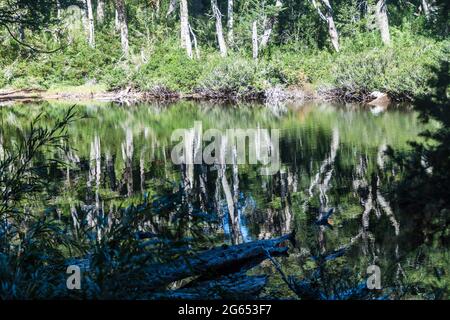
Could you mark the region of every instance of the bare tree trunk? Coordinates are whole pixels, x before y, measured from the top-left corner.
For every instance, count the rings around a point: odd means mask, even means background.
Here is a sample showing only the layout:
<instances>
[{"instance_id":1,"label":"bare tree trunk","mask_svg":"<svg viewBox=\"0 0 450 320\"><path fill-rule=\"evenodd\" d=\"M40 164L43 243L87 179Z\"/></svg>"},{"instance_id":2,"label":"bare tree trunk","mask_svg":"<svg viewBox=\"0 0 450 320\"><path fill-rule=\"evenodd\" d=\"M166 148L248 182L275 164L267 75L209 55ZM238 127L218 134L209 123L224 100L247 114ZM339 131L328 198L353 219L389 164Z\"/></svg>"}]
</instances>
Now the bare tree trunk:
<instances>
[{"instance_id":1,"label":"bare tree trunk","mask_svg":"<svg viewBox=\"0 0 450 320\"><path fill-rule=\"evenodd\" d=\"M121 37L121 42L122 50L125 56L128 57L129 51L128 30L128 29L125 4L124 5L124 0L116 0L116 7L119 26Z\"/></svg>"},{"instance_id":2,"label":"bare tree trunk","mask_svg":"<svg viewBox=\"0 0 450 320\"><path fill-rule=\"evenodd\" d=\"M188 7L187 0L180 0L180 12L181 34L181 47L186 49L186 50L188 57L192 59L193 57L192 49L192 45L189 28L188 11Z\"/></svg>"},{"instance_id":3,"label":"bare tree trunk","mask_svg":"<svg viewBox=\"0 0 450 320\"><path fill-rule=\"evenodd\" d=\"M223 57L227 56L227 48L224 37L223 33L222 22L222 15L217 4L217 0L211 0L211 4L212 10L216 20L216 32L219 45L220 53L221 51L221 56Z\"/></svg>"},{"instance_id":4,"label":"bare tree trunk","mask_svg":"<svg viewBox=\"0 0 450 320\"><path fill-rule=\"evenodd\" d=\"M260 47L261 48L262 48L266 47L268 43L273 30L273 28L277 19L277 15L274 15L269 18L267 23L266 24L264 32L261 40ZM277 9L281 9L282 5L282 2L279 0L277 0L275 5Z\"/></svg>"},{"instance_id":5,"label":"bare tree trunk","mask_svg":"<svg viewBox=\"0 0 450 320\"><path fill-rule=\"evenodd\" d=\"M382 40L385 45L389 45L391 41L390 38L389 25L387 13L387 7L385 1L386 0L378 0L375 10L375 15L377 24L380 31Z\"/></svg>"},{"instance_id":6,"label":"bare tree trunk","mask_svg":"<svg viewBox=\"0 0 450 320\"><path fill-rule=\"evenodd\" d=\"M339 37L335 24L333 16L333 11L330 3L329 0L320 0L320 2L325 8L325 14L323 13L321 9L317 4L315 0L311 0L314 6L317 10L319 14L319 15L323 20L327 22L328 26L328 31L332 45L337 52L339 52L340 48L339 41Z\"/></svg>"},{"instance_id":7,"label":"bare tree trunk","mask_svg":"<svg viewBox=\"0 0 450 320\"><path fill-rule=\"evenodd\" d=\"M433 0L422 0L422 9L427 20L429 20L431 17L436 8L435 7L435 1Z\"/></svg>"},{"instance_id":8,"label":"bare tree trunk","mask_svg":"<svg viewBox=\"0 0 450 320\"><path fill-rule=\"evenodd\" d=\"M62 10L61 8L61 4L59 0L57 0L56 4L57 6L57 19L61 19Z\"/></svg>"},{"instance_id":9,"label":"bare tree trunk","mask_svg":"<svg viewBox=\"0 0 450 320\"><path fill-rule=\"evenodd\" d=\"M118 31L120 30L120 27L119 16L117 8L115 8L115 30Z\"/></svg>"},{"instance_id":10,"label":"bare tree trunk","mask_svg":"<svg viewBox=\"0 0 450 320\"><path fill-rule=\"evenodd\" d=\"M234 0L228 0L227 16L228 20L227 19L228 35L228 39L229 45L232 45L234 42Z\"/></svg>"},{"instance_id":11,"label":"bare tree trunk","mask_svg":"<svg viewBox=\"0 0 450 320\"><path fill-rule=\"evenodd\" d=\"M192 42L194 47L196 59L200 59L200 51L198 45L197 39L195 34L192 29L190 25L189 26L189 30L192 37Z\"/></svg>"},{"instance_id":12,"label":"bare tree trunk","mask_svg":"<svg viewBox=\"0 0 450 320\"><path fill-rule=\"evenodd\" d=\"M168 9L166 15L166 17L168 17L174 12L175 12L177 4L177 0L170 0Z\"/></svg>"},{"instance_id":13,"label":"bare tree trunk","mask_svg":"<svg viewBox=\"0 0 450 320\"><path fill-rule=\"evenodd\" d=\"M253 55L253 59L256 60L258 59L258 54L259 50L258 45L258 36L257 25L257 21L254 21L252 25L252 41Z\"/></svg>"},{"instance_id":14,"label":"bare tree trunk","mask_svg":"<svg viewBox=\"0 0 450 320\"><path fill-rule=\"evenodd\" d=\"M428 4L426 0L422 0L422 8L425 15L428 20L429 17L429 12L430 12Z\"/></svg>"},{"instance_id":15,"label":"bare tree trunk","mask_svg":"<svg viewBox=\"0 0 450 320\"><path fill-rule=\"evenodd\" d=\"M97 16L97 21L100 25L101 24L104 22L105 16L105 0L98 0L97 7L97 12L96 10Z\"/></svg>"},{"instance_id":16,"label":"bare tree trunk","mask_svg":"<svg viewBox=\"0 0 450 320\"><path fill-rule=\"evenodd\" d=\"M93 13L92 2L91 0L86 0L86 4L88 29L88 40L89 44L92 48L95 47L95 30Z\"/></svg>"}]
</instances>

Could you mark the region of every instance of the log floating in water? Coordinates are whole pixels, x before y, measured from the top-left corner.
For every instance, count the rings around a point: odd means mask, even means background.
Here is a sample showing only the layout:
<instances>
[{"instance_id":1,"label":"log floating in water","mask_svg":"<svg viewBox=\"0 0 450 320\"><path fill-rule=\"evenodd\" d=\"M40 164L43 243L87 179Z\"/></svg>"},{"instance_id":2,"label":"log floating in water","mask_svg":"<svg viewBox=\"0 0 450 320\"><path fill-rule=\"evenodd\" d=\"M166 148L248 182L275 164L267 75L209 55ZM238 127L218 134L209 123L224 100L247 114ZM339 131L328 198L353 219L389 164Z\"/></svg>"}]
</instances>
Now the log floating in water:
<instances>
[{"instance_id":1,"label":"log floating in water","mask_svg":"<svg viewBox=\"0 0 450 320\"><path fill-rule=\"evenodd\" d=\"M282 245L288 240L294 243L295 234L290 234L275 239L255 241L232 246L224 246L205 251L193 256L179 258L173 262L162 264L152 265L146 269L147 277L148 289L158 289L175 281L196 276L201 276L198 280L216 279L221 276L245 271L257 265L268 258L267 252L273 256L287 255L288 247Z\"/></svg>"}]
</instances>

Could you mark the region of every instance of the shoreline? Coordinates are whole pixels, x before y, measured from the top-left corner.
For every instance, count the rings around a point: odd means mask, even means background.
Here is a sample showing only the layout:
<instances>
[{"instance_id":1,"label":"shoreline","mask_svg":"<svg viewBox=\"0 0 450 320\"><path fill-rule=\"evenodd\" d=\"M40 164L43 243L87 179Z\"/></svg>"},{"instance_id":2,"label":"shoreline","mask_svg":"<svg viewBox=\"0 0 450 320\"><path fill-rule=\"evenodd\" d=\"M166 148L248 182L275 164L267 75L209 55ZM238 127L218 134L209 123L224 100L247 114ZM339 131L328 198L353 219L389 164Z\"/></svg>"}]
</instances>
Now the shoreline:
<instances>
[{"instance_id":1,"label":"shoreline","mask_svg":"<svg viewBox=\"0 0 450 320\"><path fill-rule=\"evenodd\" d=\"M230 92L220 92L209 90L198 90L188 93L176 92L157 87L149 91L139 91L129 88L120 90L104 91L91 91L63 90L16 89L6 90L0 90L0 106L10 105L16 103L36 102L45 101L68 101L87 102L91 101L102 102L114 102L129 105L137 103L150 102L174 102L184 100L192 100L218 102L248 102L275 103L287 101L294 101L298 102L305 101L318 101L331 102L358 103L381 106L387 106L394 101L401 101L381 92L365 93L349 93L339 89L308 91L297 88L285 88L277 87L271 88L263 92L251 91L242 93ZM408 97L402 101L413 101Z\"/></svg>"}]
</instances>

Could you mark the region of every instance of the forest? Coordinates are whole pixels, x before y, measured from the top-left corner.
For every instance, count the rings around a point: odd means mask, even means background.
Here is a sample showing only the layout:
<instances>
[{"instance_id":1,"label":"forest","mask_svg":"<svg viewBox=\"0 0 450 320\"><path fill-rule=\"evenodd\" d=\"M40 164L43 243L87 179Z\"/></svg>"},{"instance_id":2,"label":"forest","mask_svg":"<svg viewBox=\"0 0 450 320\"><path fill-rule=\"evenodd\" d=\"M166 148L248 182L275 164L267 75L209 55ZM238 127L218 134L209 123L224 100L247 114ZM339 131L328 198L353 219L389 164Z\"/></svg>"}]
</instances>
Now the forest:
<instances>
[{"instance_id":1,"label":"forest","mask_svg":"<svg viewBox=\"0 0 450 320\"><path fill-rule=\"evenodd\" d=\"M0 2L0 57L0 87L7 89L46 90L51 94L99 94L108 91L144 92L157 97L177 97L182 96L214 98L262 98L273 88L280 88L285 96L312 98L319 96L328 98L360 101L370 99L369 94L374 91L387 93L396 100L409 100L428 91L427 82L431 76L430 67L436 67L441 60L448 58L448 2L435 0L399 1L352 0L321 1L317 0L291 1L254 0L246 1L170 0L87 1L17 0Z\"/></svg>"},{"instance_id":2,"label":"forest","mask_svg":"<svg viewBox=\"0 0 450 320\"><path fill-rule=\"evenodd\" d=\"M450 296L450 160L449 1L433 0L0 0L0 300L265 300L448 300ZM214 144L214 162L205 162L204 151ZM242 139L227 135L229 131L245 133ZM263 171L275 159L274 172Z\"/></svg>"}]
</instances>

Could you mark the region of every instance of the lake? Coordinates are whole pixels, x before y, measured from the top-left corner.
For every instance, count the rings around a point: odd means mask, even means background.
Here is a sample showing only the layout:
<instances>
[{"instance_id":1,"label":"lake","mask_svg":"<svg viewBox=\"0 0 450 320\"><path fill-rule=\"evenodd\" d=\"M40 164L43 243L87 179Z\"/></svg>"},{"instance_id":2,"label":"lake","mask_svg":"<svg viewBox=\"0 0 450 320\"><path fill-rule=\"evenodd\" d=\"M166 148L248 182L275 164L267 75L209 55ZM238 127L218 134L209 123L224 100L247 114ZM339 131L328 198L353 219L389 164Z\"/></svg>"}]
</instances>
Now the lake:
<instances>
[{"instance_id":1,"label":"lake","mask_svg":"<svg viewBox=\"0 0 450 320\"><path fill-rule=\"evenodd\" d=\"M403 172L385 153L390 147L399 152L409 150L408 141L418 141L418 134L426 128L417 118L417 113L407 106L390 107L387 111L379 107L317 103L271 106L252 104L229 105L194 102L179 102L170 104L157 103L126 106L109 103L78 104L76 112L84 117L71 124L68 130L69 142L66 150L59 150L46 155L64 164L53 163L41 172L46 182L40 199L32 204L65 223L76 224L82 212L89 212L86 218L96 231L96 236L101 238L113 208L139 204L150 199L171 212L168 216L139 228L156 233L166 232L172 238L201 239L190 245L201 249L222 243L234 244L296 232L296 247L288 257L278 258L284 274L298 278L311 277L319 264L324 264L321 285L326 292L338 286L354 286L368 278L368 267L377 266L381 273L381 285L389 295L390 290L402 291L419 278L426 284L433 283L437 267L420 260L424 248L417 245L410 222L411 217L404 214L392 195L395 183L401 179ZM178 164L173 161L172 151L179 142L171 136L178 129L185 129L193 149L204 150L208 143L197 136L211 129L224 133L228 129L254 130L256 140L268 132L277 132L280 138L270 143L269 149L277 143L279 164L276 171L264 174L262 161L254 163L246 156L241 164L233 157L225 164L198 163ZM28 129L30 120L42 113L42 123L49 124L65 114L68 104L46 102L1 107L0 156ZM272 275L262 297L294 297L269 260L250 272ZM184 223L172 223L177 215L187 213L188 217ZM248 147L241 150L250 153L251 146L261 146L260 140L254 144L247 136ZM197 218L204 219L200 227L194 224ZM201 124L200 134L192 128ZM255 159L260 161L262 156L258 154Z\"/></svg>"}]
</instances>

